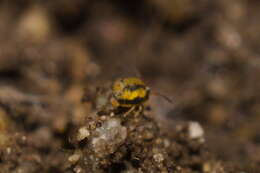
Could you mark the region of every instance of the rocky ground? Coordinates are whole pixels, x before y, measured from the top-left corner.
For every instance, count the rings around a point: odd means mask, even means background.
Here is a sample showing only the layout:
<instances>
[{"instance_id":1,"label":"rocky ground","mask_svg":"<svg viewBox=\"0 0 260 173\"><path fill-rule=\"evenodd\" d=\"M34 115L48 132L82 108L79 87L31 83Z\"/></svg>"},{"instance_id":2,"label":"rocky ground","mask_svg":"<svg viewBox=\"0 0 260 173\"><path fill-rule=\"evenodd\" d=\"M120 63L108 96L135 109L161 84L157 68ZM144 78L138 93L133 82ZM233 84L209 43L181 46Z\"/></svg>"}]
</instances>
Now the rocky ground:
<instances>
[{"instance_id":1,"label":"rocky ground","mask_svg":"<svg viewBox=\"0 0 260 173\"><path fill-rule=\"evenodd\" d=\"M259 31L260 3L255 0L199 0L195 3L191 0L164 0L123 1L89 0L59 1L2 0L0 6L0 173L34 173L38 172L77 173L155 173L159 172L166 173L259 173L260 167L259 104L260 97L259 93L260 85L258 78L260 73L259 51L258 47L260 40ZM126 116L113 110L109 113L98 114L100 102L106 100L106 93L95 93L98 87L109 91L112 81L123 76L135 76L141 78L151 89L151 96L146 105L144 111L134 111ZM92 97L86 102L82 102L82 98L86 93ZM168 102L163 96L169 97L173 103Z\"/></svg>"}]
</instances>

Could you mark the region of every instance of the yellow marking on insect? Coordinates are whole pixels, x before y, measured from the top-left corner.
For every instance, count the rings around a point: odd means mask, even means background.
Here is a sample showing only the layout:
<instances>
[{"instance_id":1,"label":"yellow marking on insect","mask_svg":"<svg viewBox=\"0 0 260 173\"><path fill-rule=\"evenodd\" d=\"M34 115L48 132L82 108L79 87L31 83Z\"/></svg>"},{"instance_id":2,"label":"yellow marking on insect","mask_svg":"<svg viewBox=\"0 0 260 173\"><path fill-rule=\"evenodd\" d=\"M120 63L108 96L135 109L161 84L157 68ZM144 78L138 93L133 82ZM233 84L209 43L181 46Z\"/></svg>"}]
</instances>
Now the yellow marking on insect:
<instances>
[{"instance_id":1,"label":"yellow marking on insect","mask_svg":"<svg viewBox=\"0 0 260 173\"><path fill-rule=\"evenodd\" d=\"M128 78L126 78L120 79L115 81L112 87L112 93L113 97L111 101L111 104L115 107L132 107L134 106L143 104L144 102L148 100L149 96L150 90L144 83L141 79L132 77Z\"/></svg>"},{"instance_id":2,"label":"yellow marking on insect","mask_svg":"<svg viewBox=\"0 0 260 173\"><path fill-rule=\"evenodd\" d=\"M140 79L138 78L132 77L127 78L123 79L123 81L125 84L132 85L141 85L145 86L144 82Z\"/></svg>"},{"instance_id":3,"label":"yellow marking on insect","mask_svg":"<svg viewBox=\"0 0 260 173\"><path fill-rule=\"evenodd\" d=\"M133 100L139 97L142 98L144 98L145 97L147 93L146 89L140 88L138 89L137 89L134 91L127 90L123 92L121 98L125 100Z\"/></svg>"}]
</instances>

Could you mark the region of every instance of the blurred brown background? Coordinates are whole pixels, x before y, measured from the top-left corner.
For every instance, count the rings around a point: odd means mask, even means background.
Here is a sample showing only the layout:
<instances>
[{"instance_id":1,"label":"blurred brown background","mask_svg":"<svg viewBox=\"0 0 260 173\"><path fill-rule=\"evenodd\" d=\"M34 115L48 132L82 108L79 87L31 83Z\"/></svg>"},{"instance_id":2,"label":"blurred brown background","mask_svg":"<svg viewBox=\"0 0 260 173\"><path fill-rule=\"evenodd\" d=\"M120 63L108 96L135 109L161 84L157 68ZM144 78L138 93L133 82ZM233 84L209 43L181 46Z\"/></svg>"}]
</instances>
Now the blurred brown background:
<instances>
[{"instance_id":1,"label":"blurred brown background","mask_svg":"<svg viewBox=\"0 0 260 173\"><path fill-rule=\"evenodd\" d=\"M249 171L252 167L258 170L260 162L260 113L259 109L260 71L259 47L260 43L260 2L256 0L156 0L121 0L76 0L72 1L66 0L47 1L33 0L2 0L0 4L0 84L2 88L14 88L20 91L34 95L52 97L58 100L69 95L70 91L80 86L88 85L105 80L110 80L125 73L132 75L138 73L148 84L153 89L171 97L175 105L168 105L162 102L154 100L159 116L164 116L172 121L189 120L199 121L205 129L208 150L227 163L243 167ZM29 131L39 122L32 120L33 124ZM29 127L20 123L21 129ZM60 125L53 126L59 129ZM77 100L79 96L75 98L71 99Z\"/></svg>"}]
</instances>

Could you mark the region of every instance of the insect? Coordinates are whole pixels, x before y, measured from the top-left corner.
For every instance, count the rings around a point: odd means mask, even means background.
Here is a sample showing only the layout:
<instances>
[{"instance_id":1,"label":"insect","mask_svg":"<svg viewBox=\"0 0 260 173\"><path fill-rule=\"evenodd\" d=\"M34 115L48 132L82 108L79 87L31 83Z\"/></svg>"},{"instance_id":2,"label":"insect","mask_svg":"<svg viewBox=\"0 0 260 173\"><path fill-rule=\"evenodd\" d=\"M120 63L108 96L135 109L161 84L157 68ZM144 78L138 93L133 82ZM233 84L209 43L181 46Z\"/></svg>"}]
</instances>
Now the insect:
<instances>
[{"instance_id":1,"label":"insect","mask_svg":"<svg viewBox=\"0 0 260 173\"><path fill-rule=\"evenodd\" d=\"M98 109L98 114L103 115L107 113L112 111L113 113L120 112L124 112L125 116L132 112L138 108L136 112L143 111L143 110L145 102L149 99L150 93L151 95L150 89L140 78L134 77L128 77L124 78L120 78L116 80L112 83L111 88L108 90L100 88L97 90L95 99L96 101L96 109ZM164 97L167 101L171 102L171 100L167 97L153 91L152 94L158 95ZM87 96L83 97L83 102L89 100Z\"/></svg>"},{"instance_id":2,"label":"insect","mask_svg":"<svg viewBox=\"0 0 260 173\"><path fill-rule=\"evenodd\" d=\"M125 78L119 79L114 82L112 86L112 96L110 101L113 107L117 108L119 107L126 108L130 108L136 106L141 105L146 101L149 99L150 92L150 88L146 86L144 82L141 79L133 77L128 77L130 78Z\"/></svg>"},{"instance_id":3,"label":"insect","mask_svg":"<svg viewBox=\"0 0 260 173\"><path fill-rule=\"evenodd\" d=\"M129 77L125 78L121 78L116 80L112 85L111 91L110 103L114 110L124 110L124 114L122 115L126 116L132 112L133 112L137 107L139 111L135 112L143 111L144 106L143 105L149 98L150 92L150 88L146 86L144 82L140 79L135 77Z\"/></svg>"}]
</instances>

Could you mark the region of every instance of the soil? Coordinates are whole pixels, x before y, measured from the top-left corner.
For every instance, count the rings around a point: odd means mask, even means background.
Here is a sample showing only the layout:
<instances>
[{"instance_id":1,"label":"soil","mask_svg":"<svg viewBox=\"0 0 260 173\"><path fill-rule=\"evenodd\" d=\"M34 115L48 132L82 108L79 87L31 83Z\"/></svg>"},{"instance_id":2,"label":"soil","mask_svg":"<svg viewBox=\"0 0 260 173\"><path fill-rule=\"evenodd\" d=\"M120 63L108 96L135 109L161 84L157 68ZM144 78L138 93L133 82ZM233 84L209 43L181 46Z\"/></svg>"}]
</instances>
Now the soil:
<instances>
[{"instance_id":1,"label":"soil","mask_svg":"<svg viewBox=\"0 0 260 173\"><path fill-rule=\"evenodd\" d=\"M141 1L133 0L120 1L112 0L36 1L2 0L0 6L0 173L34 173L38 172L73 173L158 173L238 173L258 173L260 169L260 127L258 122L260 118L259 104L260 96L260 83L258 79L260 73L259 48L260 37L259 33L260 2L253 0L199 0L195 3L191 0L145 0ZM107 92L111 92L110 84L117 78L134 76L142 79L151 90L150 98L141 110L137 107L126 116L124 111L111 110L102 112L103 102L109 102Z\"/></svg>"}]
</instances>

